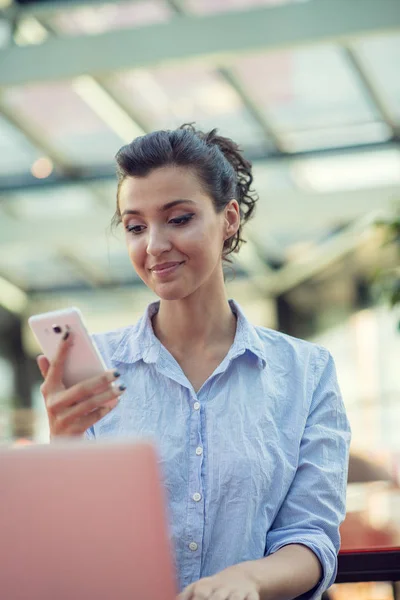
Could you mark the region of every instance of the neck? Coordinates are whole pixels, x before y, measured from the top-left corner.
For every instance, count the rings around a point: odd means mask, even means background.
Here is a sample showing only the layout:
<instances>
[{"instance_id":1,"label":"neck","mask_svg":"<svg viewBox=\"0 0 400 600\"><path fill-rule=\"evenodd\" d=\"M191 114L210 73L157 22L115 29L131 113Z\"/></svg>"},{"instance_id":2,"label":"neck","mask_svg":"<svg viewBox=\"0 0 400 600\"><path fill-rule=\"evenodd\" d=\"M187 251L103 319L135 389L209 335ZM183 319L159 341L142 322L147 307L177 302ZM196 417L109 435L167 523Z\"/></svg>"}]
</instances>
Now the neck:
<instances>
[{"instance_id":1,"label":"neck","mask_svg":"<svg viewBox=\"0 0 400 600\"><path fill-rule=\"evenodd\" d=\"M236 319L232 312L227 299L224 285L222 280L222 285L212 291L207 286L203 286L191 295L183 299L170 301L161 300L159 310L153 319L153 327L155 334L164 346L178 354L187 352L188 348L200 351L205 350L209 352L221 345L232 344L235 336L236 328Z\"/></svg>"}]
</instances>

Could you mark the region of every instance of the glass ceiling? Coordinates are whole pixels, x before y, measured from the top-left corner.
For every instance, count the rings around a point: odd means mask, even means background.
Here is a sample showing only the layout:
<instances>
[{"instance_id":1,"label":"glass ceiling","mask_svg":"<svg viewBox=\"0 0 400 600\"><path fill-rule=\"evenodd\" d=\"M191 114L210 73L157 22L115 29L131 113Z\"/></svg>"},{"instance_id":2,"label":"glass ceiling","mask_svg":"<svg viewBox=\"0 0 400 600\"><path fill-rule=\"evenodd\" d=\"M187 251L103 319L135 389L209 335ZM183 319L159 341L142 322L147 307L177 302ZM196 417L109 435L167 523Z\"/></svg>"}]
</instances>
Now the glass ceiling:
<instances>
[{"instance_id":1,"label":"glass ceiling","mask_svg":"<svg viewBox=\"0 0 400 600\"><path fill-rule=\"evenodd\" d=\"M115 203L114 156L120 147L145 132L160 128L173 128L186 122L194 122L202 129L219 128L220 132L239 142L247 156L254 162L263 202L269 207L264 216L267 223L272 199L281 194L326 193L400 185L400 163L398 144L400 120L400 31L357 40L348 48L333 43L257 54L246 54L170 64L95 76L89 73L77 79L2 88L0 99L0 239L2 234L2 214L15 222L15 232L57 219L67 228L72 220L94 215L92 230L104 234L104 215L111 217ZM180 18L178 8L195 19L211 13L248 10L307 0L137 0L128 2L116 2L49 12L39 20L47 36L95 35L111 29L132 28L157 24L167 28L169 20ZM72 283L79 286L85 279L80 269L54 246L49 252L30 259L31 248L27 247L24 255L0 256L0 274L26 289L40 289ZM106 272L108 281L132 281L133 273L122 246L111 245L107 256L92 244L76 250L83 258ZM48 159L54 170L51 177L61 179L57 187L46 187L46 173L42 185L38 186L38 170L32 169L39 159ZM358 159L367 149L380 151L380 158ZM69 180L74 176L74 185L62 186L64 179ZM348 151L354 155L353 160L341 159ZM256 233L262 242L263 231Z\"/></svg>"},{"instance_id":2,"label":"glass ceiling","mask_svg":"<svg viewBox=\"0 0 400 600\"><path fill-rule=\"evenodd\" d=\"M63 83L33 85L10 88L4 91L2 99L4 103L13 114L27 121L37 130L41 132L41 137L70 162L79 165L94 165L107 163L122 143L120 139L77 92L74 88L74 82L67 83Z\"/></svg>"},{"instance_id":3,"label":"glass ceiling","mask_svg":"<svg viewBox=\"0 0 400 600\"><path fill-rule=\"evenodd\" d=\"M395 122L400 124L400 78L399 74L400 64L400 34L394 34L384 37L376 37L360 42L356 45L357 52L361 59L363 68L370 74L374 87L379 91L388 110Z\"/></svg>"},{"instance_id":4,"label":"glass ceiling","mask_svg":"<svg viewBox=\"0 0 400 600\"><path fill-rule=\"evenodd\" d=\"M340 47L326 46L316 48L296 50L240 59L235 66L236 71L251 95L255 100L282 140L283 146L291 152L323 147L348 146L384 140L390 138L390 131L382 121L378 111L362 88L350 65L346 59L346 55Z\"/></svg>"},{"instance_id":5,"label":"glass ceiling","mask_svg":"<svg viewBox=\"0 0 400 600\"><path fill-rule=\"evenodd\" d=\"M202 65L197 64L176 68L168 68L131 72L113 78L111 85L113 90L130 108L143 117L150 130L176 127L185 123L196 122L201 129L210 130L218 124L221 133L232 137L245 148L261 148L265 151L273 149L272 141L265 138L261 129L248 110L238 94L217 71Z\"/></svg>"},{"instance_id":6,"label":"glass ceiling","mask_svg":"<svg viewBox=\"0 0 400 600\"><path fill-rule=\"evenodd\" d=\"M51 250L43 253L36 248L34 253L25 252L27 251L14 252L6 257L0 255L0 273L12 283L25 290L41 290L56 287L76 286L88 287L86 278L64 259Z\"/></svg>"},{"instance_id":7,"label":"glass ceiling","mask_svg":"<svg viewBox=\"0 0 400 600\"><path fill-rule=\"evenodd\" d=\"M148 130L174 127L186 122L195 122L205 130L217 125L222 133L238 141L250 157L275 154L280 150L290 153L381 143L393 137L392 124L387 122L341 46L323 46L240 57L228 65L228 70L239 84L238 89L219 68L199 63L130 71L103 79L99 82L88 75L71 81L21 86L5 89L0 102L19 120L40 134L46 147L50 147L69 164L87 168L112 164L115 153L121 145ZM400 34L384 37L376 37L355 46L354 51L361 65L386 107L386 113L397 123L400 118L400 79L397 74L400 57ZM35 159L42 154L29 139L0 117L1 143L8 148L1 163L0 174L28 172Z\"/></svg>"},{"instance_id":8,"label":"glass ceiling","mask_svg":"<svg viewBox=\"0 0 400 600\"><path fill-rule=\"evenodd\" d=\"M39 150L34 147L26 138L22 132L15 127L8 121L0 115L0 176L4 176L12 174L19 174L30 171L32 164L39 158L40 154Z\"/></svg>"}]
</instances>

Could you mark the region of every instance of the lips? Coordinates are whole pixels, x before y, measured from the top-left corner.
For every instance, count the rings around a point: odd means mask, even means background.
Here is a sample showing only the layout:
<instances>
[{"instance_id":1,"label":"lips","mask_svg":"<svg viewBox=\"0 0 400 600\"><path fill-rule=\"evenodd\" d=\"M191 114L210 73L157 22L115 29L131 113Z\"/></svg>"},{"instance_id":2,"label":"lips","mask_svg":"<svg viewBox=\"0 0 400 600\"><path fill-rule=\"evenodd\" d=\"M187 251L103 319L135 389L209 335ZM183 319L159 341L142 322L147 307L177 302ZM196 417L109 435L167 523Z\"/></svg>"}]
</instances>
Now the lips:
<instances>
[{"instance_id":1,"label":"lips","mask_svg":"<svg viewBox=\"0 0 400 600\"><path fill-rule=\"evenodd\" d=\"M175 261L176 262L169 262L163 263L153 266L150 270L155 273L161 273L169 271L184 263Z\"/></svg>"}]
</instances>

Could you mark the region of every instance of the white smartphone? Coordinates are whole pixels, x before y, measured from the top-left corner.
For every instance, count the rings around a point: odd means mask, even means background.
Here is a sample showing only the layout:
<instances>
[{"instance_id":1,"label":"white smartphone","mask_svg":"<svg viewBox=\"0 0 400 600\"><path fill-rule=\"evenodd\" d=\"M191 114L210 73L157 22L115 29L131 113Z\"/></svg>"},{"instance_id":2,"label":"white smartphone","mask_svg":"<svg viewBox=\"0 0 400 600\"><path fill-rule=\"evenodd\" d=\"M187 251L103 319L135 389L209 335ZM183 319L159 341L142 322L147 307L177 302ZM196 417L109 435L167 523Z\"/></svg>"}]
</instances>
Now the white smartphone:
<instances>
[{"instance_id":1,"label":"white smartphone","mask_svg":"<svg viewBox=\"0 0 400 600\"><path fill-rule=\"evenodd\" d=\"M51 362L55 357L59 344L62 340L63 335L69 330L73 336L73 342L66 359L63 380L64 385L68 388L82 381L102 374L106 370L106 366L85 325L79 308L70 308L31 316L28 320L29 325L45 356Z\"/></svg>"}]
</instances>

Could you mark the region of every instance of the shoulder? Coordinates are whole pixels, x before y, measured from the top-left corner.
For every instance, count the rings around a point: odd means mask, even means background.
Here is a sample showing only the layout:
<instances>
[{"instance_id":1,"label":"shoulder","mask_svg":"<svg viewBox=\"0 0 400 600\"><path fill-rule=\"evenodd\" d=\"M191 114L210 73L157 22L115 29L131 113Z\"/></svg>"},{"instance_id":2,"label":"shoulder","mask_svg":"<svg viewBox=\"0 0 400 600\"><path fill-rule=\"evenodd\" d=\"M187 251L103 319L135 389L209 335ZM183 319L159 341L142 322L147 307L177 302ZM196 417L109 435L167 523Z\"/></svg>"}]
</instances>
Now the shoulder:
<instances>
[{"instance_id":1,"label":"shoulder","mask_svg":"<svg viewBox=\"0 0 400 600\"><path fill-rule=\"evenodd\" d=\"M135 324L103 332L99 332L95 333L91 336L107 365L109 365L116 355L128 358L131 353L132 339L136 339L138 332L138 324Z\"/></svg>"},{"instance_id":2,"label":"shoulder","mask_svg":"<svg viewBox=\"0 0 400 600\"><path fill-rule=\"evenodd\" d=\"M254 326L255 333L265 353L265 358L267 362L272 362L295 369L310 370L317 378L319 373L323 370L332 358L328 350L322 346L315 343L291 336L275 330L259 326Z\"/></svg>"}]
</instances>

